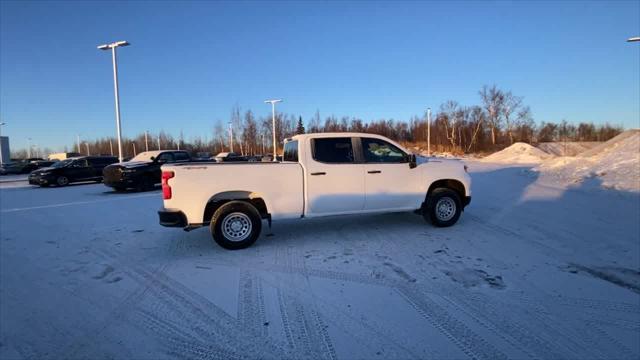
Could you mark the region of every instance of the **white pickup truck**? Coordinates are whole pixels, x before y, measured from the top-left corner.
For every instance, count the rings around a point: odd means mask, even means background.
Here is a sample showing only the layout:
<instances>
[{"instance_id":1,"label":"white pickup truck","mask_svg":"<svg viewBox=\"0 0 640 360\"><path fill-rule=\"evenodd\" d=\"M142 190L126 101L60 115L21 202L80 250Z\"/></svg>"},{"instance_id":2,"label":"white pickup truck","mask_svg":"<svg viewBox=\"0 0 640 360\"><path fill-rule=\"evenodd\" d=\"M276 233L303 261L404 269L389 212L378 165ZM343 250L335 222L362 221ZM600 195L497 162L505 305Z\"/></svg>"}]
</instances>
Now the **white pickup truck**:
<instances>
[{"instance_id":1,"label":"white pickup truck","mask_svg":"<svg viewBox=\"0 0 640 360\"><path fill-rule=\"evenodd\" d=\"M282 162L191 163L162 165L162 187L164 206L159 212L160 225L188 230L208 225L214 240L225 249L241 249L252 245L260 235L263 219L270 220L384 212L418 211L435 225L443 227L455 224L464 208L471 200L470 177L461 161L435 158L417 158L398 144L382 136L362 133L319 133L313 134L297 135L285 142Z\"/></svg>"}]
</instances>

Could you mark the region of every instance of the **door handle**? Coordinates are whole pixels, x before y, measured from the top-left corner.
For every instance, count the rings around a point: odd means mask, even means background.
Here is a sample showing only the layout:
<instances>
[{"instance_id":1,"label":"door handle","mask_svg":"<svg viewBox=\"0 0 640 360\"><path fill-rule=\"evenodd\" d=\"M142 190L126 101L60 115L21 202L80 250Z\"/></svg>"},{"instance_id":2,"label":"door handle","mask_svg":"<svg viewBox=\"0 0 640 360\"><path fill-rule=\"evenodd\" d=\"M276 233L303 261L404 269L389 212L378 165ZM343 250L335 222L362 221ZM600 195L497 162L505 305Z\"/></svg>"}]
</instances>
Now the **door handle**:
<instances>
[{"instance_id":1,"label":"door handle","mask_svg":"<svg viewBox=\"0 0 640 360\"><path fill-rule=\"evenodd\" d=\"M326 175L326 172L314 172L309 175L315 176L322 175Z\"/></svg>"},{"instance_id":2,"label":"door handle","mask_svg":"<svg viewBox=\"0 0 640 360\"><path fill-rule=\"evenodd\" d=\"M367 172L370 174L378 174L382 172L383 171L377 170L371 170Z\"/></svg>"}]
</instances>

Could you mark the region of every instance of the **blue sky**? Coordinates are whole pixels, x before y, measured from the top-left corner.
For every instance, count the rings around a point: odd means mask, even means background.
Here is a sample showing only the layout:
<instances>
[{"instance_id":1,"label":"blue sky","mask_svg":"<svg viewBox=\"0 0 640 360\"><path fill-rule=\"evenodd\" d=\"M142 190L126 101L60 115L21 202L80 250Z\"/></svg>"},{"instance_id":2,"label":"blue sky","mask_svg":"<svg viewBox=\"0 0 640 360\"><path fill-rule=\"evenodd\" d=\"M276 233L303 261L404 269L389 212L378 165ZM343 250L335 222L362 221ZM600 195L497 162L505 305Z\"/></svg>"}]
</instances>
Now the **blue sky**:
<instances>
[{"instance_id":1,"label":"blue sky","mask_svg":"<svg viewBox=\"0 0 640 360\"><path fill-rule=\"evenodd\" d=\"M531 107L536 121L607 122L640 128L640 43L625 43L626 38L640 35L640 1L434 2L109 2L1 1L0 6L0 118L8 124L1 131L10 137L13 149L26 146L27 136L41 146L57 147L74 144L76 133L89 138L115 135L111 54L96 49L97 44L124 39L133 44L119 52L123 133L132 136L147 129L154 132L161 129L176 135L183 129L185 136L210 136L216 120L227 120L234 104L266 117L270 110L263 100L274 97L284 98L280 111L302 115L306 122L319 108L321 115L354 116L367 120L386 118L406 120L451 98L467 105L480 103L477 92L485 84L495 84L522 96Z\"/></svg>"}]
</instances>

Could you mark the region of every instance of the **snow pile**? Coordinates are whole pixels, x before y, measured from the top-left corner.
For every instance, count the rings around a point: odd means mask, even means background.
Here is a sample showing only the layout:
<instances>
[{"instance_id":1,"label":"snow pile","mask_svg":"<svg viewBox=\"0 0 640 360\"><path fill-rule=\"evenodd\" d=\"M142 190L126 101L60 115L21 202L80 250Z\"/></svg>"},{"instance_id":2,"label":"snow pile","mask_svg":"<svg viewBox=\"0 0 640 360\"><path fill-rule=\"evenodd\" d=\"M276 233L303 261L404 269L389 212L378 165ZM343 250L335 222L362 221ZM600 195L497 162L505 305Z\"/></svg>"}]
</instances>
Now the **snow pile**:
<instances>
[{"instance_id":1,"label":"snow pile","mask_svg":"<svg viewBox=\"0 0 640 360\"><path fill-rule=\"evenodd\" d=\"M558 156L575 156L599 145L603 142L544 142L538 144L537 147L546 152L553 155Z\"/></svg>"},{"instance_id":2,"label":"snow pile","mask_svg":"<svg viewBox=\"0 0 640 360\"><path fill-rule=\"evenodd\" d=\"M634 191L640 191L640 129L626 131L610 140L582 153L575 157L561 157L548 160L532 170L539 172L543 177L565 183L582 183L590 179L603 187Z\"/></svg>"},{"instance_id":3,"label":"snow pile","mask_svg":"<svg viewBox=\"0 0 640 360\"><path fill-rule=\"evenodd\" d=\"M529 163L539 163L546 159L550 158L552 155L527 143L517 142L512 145L498 152L492 154L482 159L482 161L496 163L522 163L520 164Z\"/></svg>"}]
</instances>

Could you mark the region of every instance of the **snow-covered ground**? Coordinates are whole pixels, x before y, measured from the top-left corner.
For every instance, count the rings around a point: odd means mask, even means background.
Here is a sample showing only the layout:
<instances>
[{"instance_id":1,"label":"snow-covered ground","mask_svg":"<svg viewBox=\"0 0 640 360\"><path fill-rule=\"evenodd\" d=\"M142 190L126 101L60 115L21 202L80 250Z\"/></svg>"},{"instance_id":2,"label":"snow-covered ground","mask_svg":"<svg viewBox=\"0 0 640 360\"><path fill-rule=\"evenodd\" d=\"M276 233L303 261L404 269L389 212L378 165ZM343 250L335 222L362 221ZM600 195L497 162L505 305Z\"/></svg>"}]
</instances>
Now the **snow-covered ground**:
<instances>
[{"instance_id":1,"label":"snow-covered ground","mask_svg":"<svg viewBox=\"0 0 640 360\"><path fill-rule=\"evenodd\" d=\"M158 226L156 211L161 205L160 192L116 194L100 183L45 189L26 187L0 189L0 359L140 358L182 358L205 359L257 358L387 359L391 358L482 359L638 359L640 348L640 194L577 184L570 188L545 183L527 166L468 161L474 182L472 202L454 228L433 228L419 216L409 213L277 222L250 249L229 252L213 244L206 228L188 233Z\"/></svg>"}]
</instances>

